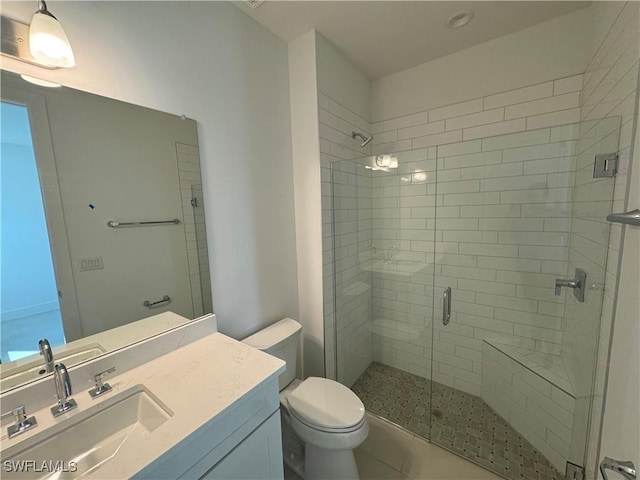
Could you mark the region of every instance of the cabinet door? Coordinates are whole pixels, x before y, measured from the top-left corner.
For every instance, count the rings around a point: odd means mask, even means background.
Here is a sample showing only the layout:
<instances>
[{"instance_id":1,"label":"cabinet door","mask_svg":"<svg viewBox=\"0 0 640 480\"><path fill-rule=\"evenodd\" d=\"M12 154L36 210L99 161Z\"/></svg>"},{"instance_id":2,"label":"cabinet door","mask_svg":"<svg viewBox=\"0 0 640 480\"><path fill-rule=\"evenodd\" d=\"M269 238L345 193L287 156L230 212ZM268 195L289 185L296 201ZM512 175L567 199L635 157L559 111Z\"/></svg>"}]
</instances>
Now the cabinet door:
<instances>
[{"instance_id":1,"label":"cabinet door","mask_svg":"<svg viewBox=\"0 0 640 480\"><path fill-rule=\"evenodd\" d=\"M280 414L277 410L271 417L255 430L200 479L203 480L268 480L283 479L284 474L283 469L282 444L280 420Z\"/></svg>"}]
</instances>

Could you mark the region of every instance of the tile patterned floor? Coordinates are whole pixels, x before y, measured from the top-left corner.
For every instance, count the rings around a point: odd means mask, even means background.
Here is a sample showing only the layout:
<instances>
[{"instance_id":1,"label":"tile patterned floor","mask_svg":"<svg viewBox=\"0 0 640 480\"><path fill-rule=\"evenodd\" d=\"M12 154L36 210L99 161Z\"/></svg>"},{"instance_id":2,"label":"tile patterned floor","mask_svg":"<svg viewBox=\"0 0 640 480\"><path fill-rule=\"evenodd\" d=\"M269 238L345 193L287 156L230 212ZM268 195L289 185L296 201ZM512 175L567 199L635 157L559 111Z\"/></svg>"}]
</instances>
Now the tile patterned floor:
<instances>
[{"instance_id":1,"label":"tile patterned floor","mask_svg":"<svg viewBox=\"0 0 640 480\"><path fill-rule=\"evenodd\" d=\"M478 397L397 369L373 362L351 388L362 400L366 409L422 437L426 438L507 478L515 480L564 480L564 475L559 472L525 439ZM430 431L430 415L433 415L433 425ZM432 397L430 390L433 386Z\"/></svg>"}]
</instances>

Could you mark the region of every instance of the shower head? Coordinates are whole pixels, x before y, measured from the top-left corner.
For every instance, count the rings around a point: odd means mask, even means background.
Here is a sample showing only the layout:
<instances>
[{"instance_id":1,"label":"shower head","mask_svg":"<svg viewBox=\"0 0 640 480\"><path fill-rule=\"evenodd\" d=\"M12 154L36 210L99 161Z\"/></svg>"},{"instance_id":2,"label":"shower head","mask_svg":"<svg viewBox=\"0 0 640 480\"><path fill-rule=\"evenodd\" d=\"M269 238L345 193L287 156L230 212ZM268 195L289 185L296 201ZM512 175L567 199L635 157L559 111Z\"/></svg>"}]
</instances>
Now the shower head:
<instances>
[{"instance_id":1,"label":"shower head","mask_svg":"<svg viewBox=\"0 0 640 480\"><path fill-rule=\"evenodd\" d=\"M354 139L358 138L362 140L361 147L365 147L367 145L372 141L373 137L373 135L367 137L361 133L353 131L352 134L352 138Z\"/></svg>"}]
</instances>

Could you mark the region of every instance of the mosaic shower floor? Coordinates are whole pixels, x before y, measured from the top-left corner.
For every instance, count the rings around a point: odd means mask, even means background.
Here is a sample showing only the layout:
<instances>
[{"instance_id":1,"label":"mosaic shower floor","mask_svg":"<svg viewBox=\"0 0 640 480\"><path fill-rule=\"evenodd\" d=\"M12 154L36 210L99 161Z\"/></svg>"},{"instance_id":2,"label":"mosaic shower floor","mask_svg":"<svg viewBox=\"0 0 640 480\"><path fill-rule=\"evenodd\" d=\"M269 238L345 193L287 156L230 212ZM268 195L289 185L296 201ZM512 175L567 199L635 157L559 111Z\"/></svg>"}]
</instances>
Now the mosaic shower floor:
<instances>
[{"instance_id":1,"label":"mosaic shower floor","mask_svg":"<svg viewBox=\"0 0 640 480\"><path fill-rule=\"evenodd\" d=\"M563 480L564 476L551 465L548 460L502 418L478 397L397 369L373 361L351 388L361 398L367 410L434 442L488 469L513 480ZM433 385L433 406L430 392ZM433 418L433 424L430 429L430 414Z\"/></svg>"}]
</instances>

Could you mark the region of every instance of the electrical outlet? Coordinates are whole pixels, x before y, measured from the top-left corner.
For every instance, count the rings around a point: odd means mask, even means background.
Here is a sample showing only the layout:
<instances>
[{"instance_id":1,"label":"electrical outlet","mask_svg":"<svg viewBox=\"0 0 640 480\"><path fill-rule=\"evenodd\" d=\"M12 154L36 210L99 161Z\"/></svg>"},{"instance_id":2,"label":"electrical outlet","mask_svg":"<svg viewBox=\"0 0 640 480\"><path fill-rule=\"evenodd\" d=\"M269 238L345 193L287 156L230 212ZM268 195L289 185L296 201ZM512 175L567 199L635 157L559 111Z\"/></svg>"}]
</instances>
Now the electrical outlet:
<instances>
[{"instance_id":1,"label":"electrical outlet","mask_svg":"<svg viewBox=\"0 0 640 480\"><path fill-rule=\"evenodd\" d=\"M103 269L103 261L101 256L96 257L89 257L80 259L80 271L86 271Z\"/></svg>"}]
</instances>

